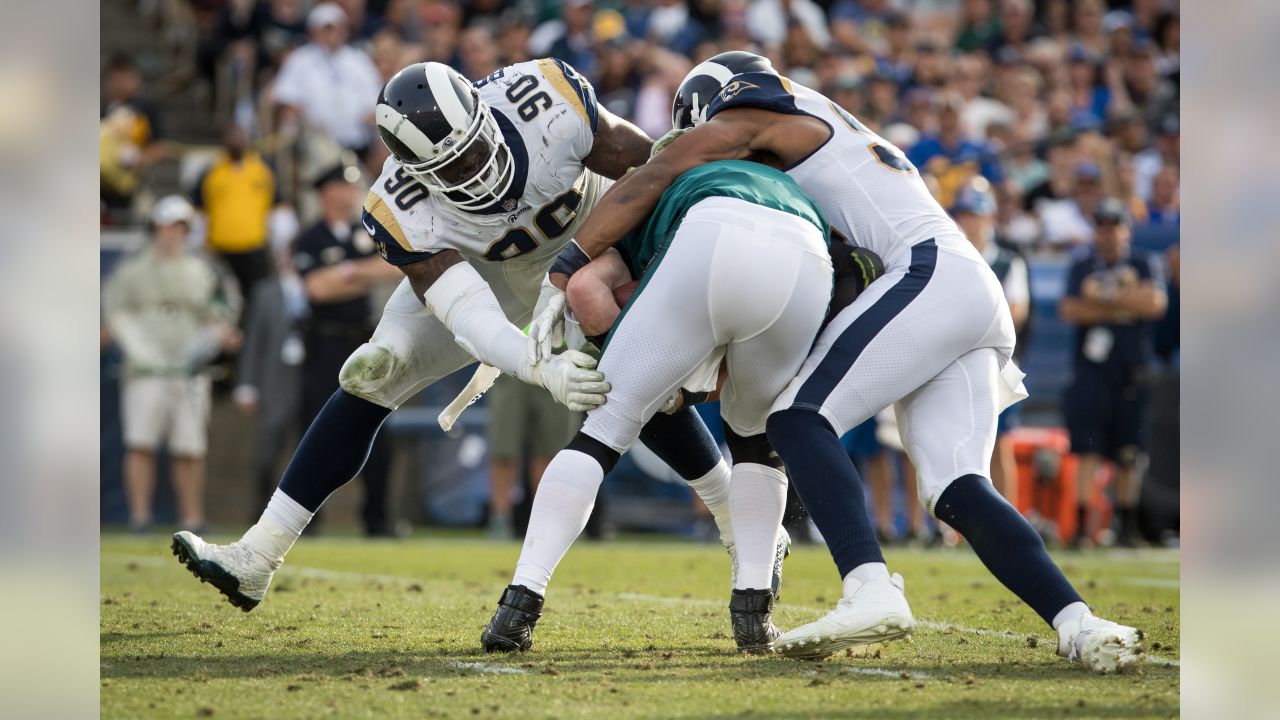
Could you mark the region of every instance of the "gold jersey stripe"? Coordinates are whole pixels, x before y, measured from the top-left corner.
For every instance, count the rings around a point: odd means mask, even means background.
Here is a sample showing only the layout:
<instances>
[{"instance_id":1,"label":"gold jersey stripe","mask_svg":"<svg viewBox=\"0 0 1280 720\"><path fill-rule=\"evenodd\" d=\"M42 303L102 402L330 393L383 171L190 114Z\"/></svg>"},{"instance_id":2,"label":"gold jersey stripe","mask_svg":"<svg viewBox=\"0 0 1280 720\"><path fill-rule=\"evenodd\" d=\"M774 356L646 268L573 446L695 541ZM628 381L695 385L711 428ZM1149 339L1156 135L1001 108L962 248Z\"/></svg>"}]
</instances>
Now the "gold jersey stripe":
<instances>
[{"instance_id":1,"label":"gold jersey stripe","mask_svg":"<svg viewBox=\"0 0 1280 720\"><path fill-rule=\"evenodd\" d=\"M391 210L385 203L382 197L373 191L369 191L364 204L364 208L397 242L405 251L414 252L414 250L409 244L406 236Z\"/></svg>"},{"instance_id":2,"label":"gold jersey stripe","mask_svg":"<svg viewBox=\"0 0 1280 720\"><path fill-rule=\"evenodd\" d=\"M789 94L795 96L791 81L785 77L779 76L780 83L785 91Z\"/></svg>"},{"instance_id":3,"label":"gold jersey stripe","mask_svg":"<svg viewBox=\"0 0 1280 720\"><path fill-rule=\"evenodd\" d=\"M590 121L584 105L558 65L552 60L548 59L538 60L539 68L552 86L580 116L584 122L590 125Z\"/></svg>"}]
</instances>

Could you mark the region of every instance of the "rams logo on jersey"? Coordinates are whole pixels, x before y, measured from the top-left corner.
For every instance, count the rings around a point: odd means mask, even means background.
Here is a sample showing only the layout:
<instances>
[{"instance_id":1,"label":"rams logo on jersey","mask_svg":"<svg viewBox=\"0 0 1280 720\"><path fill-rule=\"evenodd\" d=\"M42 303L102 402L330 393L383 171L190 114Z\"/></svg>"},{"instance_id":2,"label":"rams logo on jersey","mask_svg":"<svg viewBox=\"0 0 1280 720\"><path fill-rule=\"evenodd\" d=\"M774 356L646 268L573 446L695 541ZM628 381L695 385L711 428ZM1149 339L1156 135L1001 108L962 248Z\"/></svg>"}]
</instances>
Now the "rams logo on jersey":
<instances>
[{"instance_id":1,"label":"rams logo on jersey","mask_svg":"<svg viewBox=\"0 0 1280 720\"><path fill-rule=\"evenodd\" d=\"M737 95L746 90L753 88L759 89L759 86L750 82L735 80L726 85L720 92L720 101L727 102Z\"/></svg>"}]
</instances>

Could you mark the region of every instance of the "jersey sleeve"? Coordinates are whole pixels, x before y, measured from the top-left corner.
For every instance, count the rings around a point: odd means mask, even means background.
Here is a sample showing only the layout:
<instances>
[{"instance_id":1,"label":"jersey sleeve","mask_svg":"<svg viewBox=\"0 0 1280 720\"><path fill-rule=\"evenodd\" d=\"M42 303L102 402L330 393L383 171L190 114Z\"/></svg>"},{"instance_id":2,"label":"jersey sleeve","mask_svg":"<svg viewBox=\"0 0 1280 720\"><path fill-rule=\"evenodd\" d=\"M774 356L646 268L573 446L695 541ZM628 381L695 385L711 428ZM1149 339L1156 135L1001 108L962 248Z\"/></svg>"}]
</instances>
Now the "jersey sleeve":
<instances>
[{"instance_id":1,"label":"jersey sleeve","mask_svg":"<svg viewBox=\"0 0 1280 720\"><path fill-rule=\"evenodd\" d=\"M392 208L395 198L389 201L380 194L376 187L367 194L363 208L361 222L365 230L372 238L379 255L393 265L402 266L428 259L448 248L438 247L430 247L424 237L415 237L414 233L408 232Z\"/></svg>"},{"instance_id":2,"label":"jersey sleeve","mask_svg":"<svg viewBox=\"0 0 1280 720\"><path fill-rule=\"evenodd\" d=\"M593 136L598 131L599 121L599 110L593 86L570 65L558 59L544 59L538 61L539 70L547 80L560 98L565 102L578 114Z\"/></svg>"},{"instance_id":3,"label":"jersey sleeve","mask_svg":"<svg viewBox=\"0 0 1280 720\"><path fill-rule=\"evenodd\" d=\"M786 114L809 115L797 106L791 86L791 81L781 76L763 72L742 73L733 77L708 104L707 115L708 120L722 110L736 108L753 108Z\"/></svg>"}]
</instances>

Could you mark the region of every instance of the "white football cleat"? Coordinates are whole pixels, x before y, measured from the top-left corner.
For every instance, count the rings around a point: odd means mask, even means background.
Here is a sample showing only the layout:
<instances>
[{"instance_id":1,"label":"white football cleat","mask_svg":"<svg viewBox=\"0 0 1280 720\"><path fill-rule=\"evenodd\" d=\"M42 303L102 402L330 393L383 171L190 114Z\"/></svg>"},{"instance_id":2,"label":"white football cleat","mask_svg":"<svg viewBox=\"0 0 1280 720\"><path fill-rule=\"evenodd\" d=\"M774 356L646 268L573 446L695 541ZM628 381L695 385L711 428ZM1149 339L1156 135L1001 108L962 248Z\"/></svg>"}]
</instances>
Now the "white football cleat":
<instances>
[{"instance_id":1,"label":"white football cleat","mask_svg":"<svg viewBox=\"0 0 1280 720\"><path fill-rule=\"evenodd\" d=\"M807 659L824 658L855 645L884 642L901 638L910 634L914 627L914 619L904 594L904 582L900 574L894 574L891 578L873 580L863 584L850 596L840 599L835 610L818 620L785 633L775 641L775 650L788 657Z\"/></svg>"},{"instance_id":2,"label":"white football cleat","mask_svg":"<svg viewBox=\"0 0 1280 720\"><path fill-rule=\"evenodd\" d=\"M246 612L251 611L264 598L274 573L283 561L274 562L242 541L238 541L227 545L218 545L206 542L191 532L183 531L174 534L171 546L173 553L196 578L211 584L224 594L230 603Z\"/></svg>"},{"instance_id":3,"label":"white football cleat","mask_svg":"<svg viewBox=\"0 0 1280 720\"><path fill-rule=\"evenodd\" d=\"M1072 662L1078 662L1097 672L1105 674L1123 672L1140 664L1144 657L1142 642L1143 634L1139 630L1097 617L1090 614L1062 624L1059 628L1059 639L1058 654Z\"/></svg>"}]
</instances>

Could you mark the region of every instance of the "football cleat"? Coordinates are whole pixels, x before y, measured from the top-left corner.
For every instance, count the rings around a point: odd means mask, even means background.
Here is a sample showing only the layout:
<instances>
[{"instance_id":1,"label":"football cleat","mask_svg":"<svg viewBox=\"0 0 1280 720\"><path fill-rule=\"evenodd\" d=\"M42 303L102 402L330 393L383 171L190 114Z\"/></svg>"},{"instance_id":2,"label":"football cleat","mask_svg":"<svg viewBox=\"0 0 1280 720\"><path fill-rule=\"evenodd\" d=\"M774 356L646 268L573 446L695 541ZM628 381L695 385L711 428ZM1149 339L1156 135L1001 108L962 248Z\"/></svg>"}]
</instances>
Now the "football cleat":
<instances>
[{"instance_id":1,"label":"football cleat","mask_svg":"<svg viewBox=\"0 0 1280 720\"><path fill-rule=\"evenodd\" d=\"M771 582L771 589L776 601L780 595L780 586L782 578L783 562L789 555L792 542L788 533L785 529L780 527L777 543L775 549L775 557ZM731 587L737 584L738 569L736 545L730 542L725 548L731 559Z\"/></svg>"},{"instance_id":2,"label":"football cleat","mask_svg":"<svg viewBox=\"0 0 1280 720\"><path fill-rule=\"evenodd\" d=\"M806 659L824 658L855 645L884 642L901 638L910 634L915 623L904 593L904 583L901 575L895 574L891 578L873 580L860 586L850 596L840 599L835 610L818 620L785 633L775 641L775 646L784 656Z\"/></svg>"},{"instance_id":3,"label":"football cleat","mask_svg":"<svg viewBox=\"0 0 1280 720\"><path fill-rule=\"evenodd\" d=\"M729 609L734 638L740 653L765 654L773 651L774 642L783 633L771 622L771 613L775 604L775 597L772 591L760 589L734 590L732 594Z\"/></svg>"},{"instance_id":4,"label":"football cleat","mask_svg":"<svg viewBox=\"0 0 1280 720\"><path fill-rule=\"evenodd\" d=\"M243 542L235 542L228 545L218 545L206 542L191 532L183 531L174 534L171 546L172 552L185 567L203 583L208 582L225 595L230 603L248 613L264 598L275 571L282 563L272 561Z\"/></svg>"},{"instance_id":5,"label":"football cleat","mask_svg":"<svg viewBox=\"0 0 1280 720\"><path fill-rule=\"evenodd\" d=\"M1058 654L1072 662L1078 662L1101 674L1123 672L1140 664L1145 656L1142 644L1143 635L1140 630L1090 615L1063 624L1059 628L1059 639Z\"/></svg>"},{"instance_id":6,"label":"football cleat","mask_svg":"<svg viewBox=\"0 0 1280 720\"><path fill-rule=\"evenodd\" d=\"M536 623L541 616L544 600L542 596L522 585L509 585L503 592L499 602L498 608L481 637L482 646L487 653L497 652L526 651L532 646L532 636Z\"/></svg>"}]
</instances>

